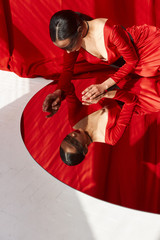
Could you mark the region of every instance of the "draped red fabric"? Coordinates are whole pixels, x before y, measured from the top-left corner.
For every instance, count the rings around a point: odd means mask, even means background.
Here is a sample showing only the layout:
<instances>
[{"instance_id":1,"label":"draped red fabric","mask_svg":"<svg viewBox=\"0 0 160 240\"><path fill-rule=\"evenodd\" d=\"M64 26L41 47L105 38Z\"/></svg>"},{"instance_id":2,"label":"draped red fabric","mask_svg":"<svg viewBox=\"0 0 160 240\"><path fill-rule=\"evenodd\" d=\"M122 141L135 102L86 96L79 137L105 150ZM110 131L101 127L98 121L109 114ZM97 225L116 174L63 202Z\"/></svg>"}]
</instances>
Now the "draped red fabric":
<instances>
[{"instance_id":1,"label":"draped red fabric","mask_svg":"<svg viewBox=\"0 0 160 240\"><path fill-rule=\"evenodd\" d=\"M6 19L4 6L2 1L0 1L0 69L3 70L8 70L8 64L10 56L9 47L8 38L8 34L6 22Z\"/></svg>"},{"instance_id":2,"label":"draped red fabric","mask_svg":"<svg viewBox=\"0 0 160 240\"><path fill-rule=\"evenodd\" d=\"M84 13L94 17L103 17L111 19L115 23L123 24L125 27L135 25L145 24L143 23L160 26L160 19L159 15L160 9L160 4L158 0L154 1L148 0L133 0L129 1L125 0L120 1L118 0L101 0L100 2L96 0L81 1L75 0L74 3L68 0L62 1L58 0L54 1L44 0L34 0L34 3L30 1L24 0L23 2L20 0L1 0L0 6L1 10L1 16L3 24L3 33L0 37L0 41L3 42L4 37L7 44L6 37L6 31L8 31L9 37L9 44L12 52L9 64L9 68L17 74L23 77L32 77L41 76L53 79L62 71L62 59L63 51L54 46L50 40L48 27L51 16L57 11L63 9L70 9ZM76 67L75 72L80 73L87 70L82 69L84 65L80 62ZM6 24L4 21L4 14L6 19ZM92 70L92 66L89 66L89 70Z\"/></svg>"},{"instance_id":3,"label":"draped red fabric","mask_svg":"<svg viewBox=\"0 0 160 240\"><path fill-rule=\"evenodd\" d=\"M160 136L160 116L159 112L151 113L144 115L134 115L129 126L126 130L121 140L114 147L104 144L94 143L90 148L86 158L80 165L73 167L68 167L60 160L58 148L60 143L63 138L70 130L67 115L67 110L65 101L63 102L62 107L54 118L46 119L45 114L41 111L43 101L48 93L53 92L56 86L52 84L44 88L33 97L26 107L23 114L21 124L22 135L27 148L35 160L47 171L61 181L83 192L100 199L124 206L151 212L160 213L160 206L159 202L160 190L160 154L159 150ZM84 13L94 17L103 17L111 19L114 23L118 23L126 27L134 25L138 25L146 23L160 27L160 2L157 0L153 1L149 0L103 0L99 1L95 0L81 1L77 0L73 1L67 0L63 1L37 0L32 1L24 0L0 0L0 68L4 70L10 70L23 77L32 77L41 76L47 78L53 79L57 78L62 69L62 59L63 51L55 47L50 40L48 27L51 16L57 11L64 9L70 9ZM93 65L89 64L81 57L76 64L75 73L81 73L81 77L76 76L77 80L73 82L78 88L78 93L88 85L99 80L101 81L106 79L106 72L102 71L98 72L99 66L94 64L94 74L90 73L93 69ZM154 100L146 105L145 97L140 99L150 112L153 112L152 105ZM160 90L154 80L153 84L147 85L156 92L160 92ZM136 84L132 90L139 93L142 90Z\"/></svg>"}]
</instances>

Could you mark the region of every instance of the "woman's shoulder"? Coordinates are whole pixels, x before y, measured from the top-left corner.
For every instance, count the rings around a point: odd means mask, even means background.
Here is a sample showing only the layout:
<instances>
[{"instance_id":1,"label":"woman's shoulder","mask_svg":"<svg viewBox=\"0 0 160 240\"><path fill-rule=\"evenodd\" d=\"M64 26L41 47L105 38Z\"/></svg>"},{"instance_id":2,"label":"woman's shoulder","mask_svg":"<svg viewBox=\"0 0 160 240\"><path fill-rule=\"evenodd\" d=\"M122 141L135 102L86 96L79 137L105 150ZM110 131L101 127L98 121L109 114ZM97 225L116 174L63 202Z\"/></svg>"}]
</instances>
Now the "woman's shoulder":
<instances>
[{"instance_id":1,"label":"woman's shoulder","mask_svg":"<svg viewBox=\"0 0 160 240\"><path fill-rule=\"evenodd\" d=\"M96 26L95 27L100 25L104 25L108 20L107 18L97 18L92 20L91 19L92 24Z\"/></svg>"},{"instance_id":2,"label":"woman's shoulder","mask_svg":"<svg viewBox=\"0 0 160 240\"><path fill-rule=\"evenodd\" d=\"M92 20L91 21L91 25L90 25L94 33L97 33L95 34L103 32L104 27L107 25L108 19L106 18L97 18Z\"/></svg>"},{"instance_id":3,"label":"woman's shoulder","mask_svg":"<svg viewBox=\"0 0 160 240\"><path fill-rule=\"evenodd\" d=\"M105 18L98 18L91 21L94 21L93 24L96 30L97 29L102 27L102 29L106 29L107 31L112 30L114 29L116 25L114 23L111 19Z\"/></svg>"},{"instance_id":4,"label":"woman's shoulder","mask_svg":"<svg viewBox=\"0 0 160 240\"><path fill-rule=\"evenodd\" d=\"M108 18L96 18L91 21L99 22L103 22L102 23L108 20Z\"/></svg>"}]
</instances>

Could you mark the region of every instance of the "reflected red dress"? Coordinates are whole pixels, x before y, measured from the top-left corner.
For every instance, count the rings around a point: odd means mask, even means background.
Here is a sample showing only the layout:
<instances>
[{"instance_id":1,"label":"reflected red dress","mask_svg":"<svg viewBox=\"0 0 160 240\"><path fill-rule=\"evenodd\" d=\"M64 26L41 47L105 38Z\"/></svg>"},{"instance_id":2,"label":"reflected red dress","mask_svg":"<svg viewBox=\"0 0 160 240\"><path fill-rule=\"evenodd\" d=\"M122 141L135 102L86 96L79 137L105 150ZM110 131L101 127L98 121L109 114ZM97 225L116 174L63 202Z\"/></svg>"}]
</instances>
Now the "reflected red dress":
<instances>
[{"instance_id":1,"label":"reflected red dress","mask_svg":"<svg viewBox=\"0 0 160 240\"><path fill-rule=\"evenodd\" d=\"M65 91L68 108L69 121L72 127L81 120L85 117L94 112L98 110L104 108L102 107L107 106L108 112L108 120L106 128L105 137L105 141L106 143L111 145L115 145L122 136L126 128L129 123L135 107L137 100L136 96L123 90L118 90L114 98L115 99L124 102L122 109L120 107L117 102L112 99L102 99L98 104L94 104L89 106L84 106L80 100L76 96L74 90L71 94L70 90L68 95L67 90Z\"/></svg>"},{"instance_id":2,"label":"reflected red dress","mask_svg":"<svg viewBox=\"0 0 160 240\"><path fill-rule=\"evenodd\" d=\"M93 104L89 106L82 105L82 103L77 97L75 93L74 85L70 81L66 82L67 81L63 82L63 88L66 98L68 107L69 121L72 127L81 120L85 117L94 112L106 106L107 106L108 110L108 122L106 127L105 138L105 142L111 145L115 145L122 136L125 130L129 123L133 113L135 114L142 115L149 113L156 112L160 111L160 80L155 78L141 78L139 79L134 79L134 84L132 85L132 81L129 81L125 88L131 92L123 90L118 90L114 98L112 99L101 99L97 104ZM119 105L116 100L124 102L122 109ZM138 99L134 96L138 95Z\"/></svg>"},{"instance_id":3,"label":"reflected red dress","mask_svg":"<svg viewBox=\"0 0 160 240\"><path fill-rule=\"evenodd\" d=\"M64 52L64 62L63 71L60 77L59 82L59 86L61 89L61 82L71 78L74 69L74 65L76 61L79 54L83 55L84 58L89 62L95 64L103 64L110 65L122 56L126 63L115 73L110 77L117 83L123 78L132 72L142 76L148 77L160 75L160 29L145 24L141 26L135 26L125 29L121 26L117 25L112 25L109 20L105 22L104 31L104 39L106 50L108 54L108 61L105 61L96 57L92 55L82 48L77 52L68 53ZM134 43L132 43L130 36L132 36Z\"/></svg>"}]
</instances>

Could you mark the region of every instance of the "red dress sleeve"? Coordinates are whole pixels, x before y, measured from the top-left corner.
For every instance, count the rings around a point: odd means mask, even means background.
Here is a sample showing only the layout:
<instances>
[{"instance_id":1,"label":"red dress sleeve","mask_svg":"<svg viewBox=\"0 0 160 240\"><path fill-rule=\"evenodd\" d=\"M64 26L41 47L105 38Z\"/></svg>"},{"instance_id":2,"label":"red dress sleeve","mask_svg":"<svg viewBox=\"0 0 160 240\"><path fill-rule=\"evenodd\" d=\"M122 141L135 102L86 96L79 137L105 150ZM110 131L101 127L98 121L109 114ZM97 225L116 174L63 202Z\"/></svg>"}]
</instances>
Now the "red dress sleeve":
<instances>
[{"instance_id":1,"label":"red dress sleeve","mask_svg":"<svg viewBox=\"0 0 160 240\"><path fill-rule=\"evenodd\" d=\"M57 89L62 89L60 90L65 91L66 94L69 94L74 91L73 87L74 86L70 84L70 80L71 81L74 69L74 66L76 62L79 53L78 51L76 52L66 53L68 52L64 51L63 64L63 70L60 76L58 83Z\"/></svg>"},{"instance_id":2,"label":"red dress sleeve","mask_svg":"<svg viewBox=\"0 0 160 240\"><path fill-rule=\"evenodd\" d=\"M113 75L111 77L117 84L119 81L130 73L132 72L132 71L135 67L138 61L138 57L134 46L126 32L121 26L117 25L115 25L110 35L110 43L114 45L119 53L123 58L125 60L125 64Z\"/></svg>"},{"instance_id":3,"label":"red dress sleeve","mask_svg":"<svg viewBox=\"0 0 160 240\"><path fill-rule=\"evenodd\" d=\"M130 121L137 101L137 97L134 94L126 92L127 91L122 90L118 90L114 98L115 99L124 102L124 104L120 113L117 120L116 118L115 120L115 124L107 129L106 130L106 143L110 144L111 145L115 145L122 136L126 128ZM116 115L112 116L115 117L115 116Z\"/></svg>"}]
</instances>

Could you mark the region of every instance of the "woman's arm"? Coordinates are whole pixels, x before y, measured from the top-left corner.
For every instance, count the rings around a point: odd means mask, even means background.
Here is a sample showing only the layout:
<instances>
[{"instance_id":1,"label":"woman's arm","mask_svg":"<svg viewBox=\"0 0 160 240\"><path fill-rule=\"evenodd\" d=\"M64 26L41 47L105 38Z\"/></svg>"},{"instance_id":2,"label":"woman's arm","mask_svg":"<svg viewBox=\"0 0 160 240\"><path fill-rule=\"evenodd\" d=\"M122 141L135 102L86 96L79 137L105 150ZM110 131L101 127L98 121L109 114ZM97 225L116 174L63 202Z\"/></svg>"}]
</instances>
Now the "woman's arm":
<instances>
[{"instance_id":1,"label":"woman's arm","mask_svg":"<svg viewBox=\"0 0 160 240\"><path fill-rule=\"evenodd\" d=\"M89 105L98 103L101 99L106 98L112 98L112 100L115 96L117 92L117 90L113 90L111 91L103 92L103 93L99 95L95 98L93 99L89 98L85 99L82 95L82 104L85 105Z\"/></svg>"},{"instance_id":2,"label":"woman's arm","mask_svg":"<svg viewBox=\"0 0 160 240\"><path fill-rule=\"evenodd\" d=\"M82 100L85 101L89 98L90 100L94 100L96 98L100 95L104 93L106 89L107 89L116 84L116 83L112 78L108 78L107 80L100 84L95 84L91 85L85 89L82 93Z\"/></svg>"},{"instance_id":3,"label":"woman's arm","mask_svg":"<svg viewBox=\"0 0 160 240\"><path fill-rule=\"evenodd\" d=\"M116 47L118 51L125 61L125 64L121 67L119 69L115 74L113 74L111 78L117 83L123 78L133 71L133 70L137 64L138 60L138 56L136 52L136 50L128 34L121 26L117 25L113 28L113 30L110 36L110 42Z\"/></svg>"},{"instance_id":4,"label":"woman's arm","mask_svg":"<svg viewBox=\"0 0 160 240\"><path fill-rule=\"evenodd\" d=\"M134 46L126 32L122 27L118 25L114 27L109 36L109 42L112 46L116 48L119 53L123 58L125 60L125 64L121 67L120 67L118 71L109 78L102 83L100 84L96 84L92 85L84 90L82 93L84 99L88 98L93 99L104 92L106 90L110 87L117 83L123 78L127 76L128 74L132 72L136 65L138 61L138 57Z\"/></svg>"},{"instance_id":5,"label":"woman's arm","mask_svg":"<svg viewBox=\"0 0 160 240\"><path fill-rule=\"evenodd\" d=\"M109 91L100 95L96 98L92 100L87 100L87 102L84 102L81 104L88 105L99 102L101 99L108 98L118 100L122 102L124 102L124 104L120 113L118 119L116 119L115 125L110 128L108 126L108 129L106 131L106 143L110 144L111 145L115 145L122 136L125 130L131 119L137 100L137 96L124 90L118 89L120 90L115 90ZM117 116L112 116L115 117Z\"/></svg>"},{"instance_id":6,"label":"woman's arm","mask_svg":"<svg viewBox=\"0 0 160 240\"><path fill-rule=\"evenodd\" d=\"M71 81L73 73L75 63L78 56L78 52L68 53L65 50L64 54L63 65L63 70L60 76L57 87L54 93L47 95L44 101L42 108L43 111L46 112L51 113L46 117L51 117L59 110L61 103L61 101L67 96L65 95L70 95L74 92L74 88L72 83L71 85Z\"/></svg>"},{"instance_id":7,"label":"woman's arm","mask_svg":"<svg viewBox=\"0 0 160 240\"><path fill-rule=\"evenodd\" d=\"M68 52L64 51L63 64L63 70L58 81L58 84L57 89L60 89L66 93L69 92L67 93L74 91L72 90L74 89L70 88L70 84L72 77L74 69L75 64L79 53L78 51L76 52L66 53Z\"/></svg>"},{"instance_id":8,"label":"woman's arm","mask_svg":"<svg viewBox=\"0 0 160 240\"><path fill-rule=\"evenodd\" d=\"M117 120L116 121L114 126L106 130L106 143L113 145L115 145L119 140L122 136L131 119L135 106L137 101L137 97L133 94L125 91L123 90L117 90L114 97L112 98L123 102L124 102L124 104Z\"/></svg>"},{"instance_id":9,"label":"woman's arm","mask_svg":"<svg viewBox=\"0 0 160 240\"><path fill-rule=\"evenodd\" d=\"M53 116L59 109L61 104L62 98L62 91L59 89L56 90L52 93L47 95L47 96L44 101L42 107L43 112L47 112L50 114L46 116L48 118Z\"/></svg>"}]
</instances>

